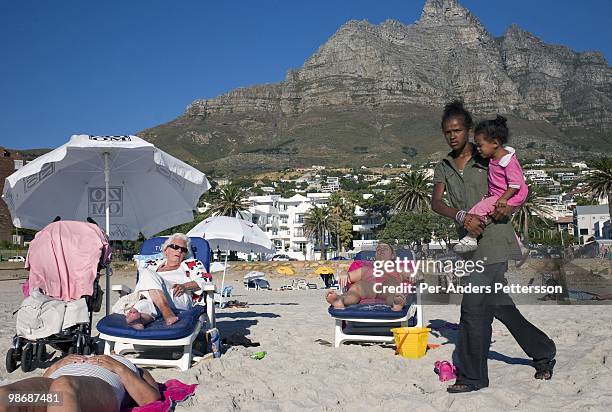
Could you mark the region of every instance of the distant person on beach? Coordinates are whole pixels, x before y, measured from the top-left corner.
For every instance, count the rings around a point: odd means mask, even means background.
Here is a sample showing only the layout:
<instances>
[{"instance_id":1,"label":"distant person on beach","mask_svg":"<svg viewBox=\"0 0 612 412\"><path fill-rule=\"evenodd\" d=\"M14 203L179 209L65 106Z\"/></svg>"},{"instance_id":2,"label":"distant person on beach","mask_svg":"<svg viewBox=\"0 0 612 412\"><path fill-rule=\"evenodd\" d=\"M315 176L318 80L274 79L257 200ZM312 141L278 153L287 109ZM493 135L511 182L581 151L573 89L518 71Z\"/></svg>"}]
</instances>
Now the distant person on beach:
<instances>
[{"instance_id":1,"label":"distant person on beach","mask_svg":"<svg viewBox=\"0 0 612 412\"><path fill-rule=\"evenodd\" d=\"M401 311L406 304L406 295L401 293L393 293L385 292L385 287L397 287L401 285L410 283L407 279L410 274L403 274L396 271L384 271L380 277L375 276L374 270L374 266L366 263L358 264L354 264L355 270L350 270L348 280L351 282L348 290L344 295L339 295L334 291L329 291L326 296L326 301L335 308L342 309L349 305L362 303L381 304L385 304L391 307L395 311ZM376 262L394 261L396 256L392 246L382 242L378 244L376 251ZM345 284L348 282L340 280Z\"/></svg>"},{"instance_id":2,"label":"distant person on beach","mask_svg":"<svg viewBox=\"0 0 612 412\"><path fill-rule=\"evenodd\" d=\"M168 326L178 321L175 310L185 310L192 307L192 296L202 290L203 285L210 282L210 277L199 262L193 259L187 260L190 253L190 239L182 233L174 233L160 246L164 255L164 260L155 265L151 265L140 270L139 277L134 293L128 296L135 300L133 304L126 314L126 319L129 325L136 329L143 329L145 325L151 322L157 317L161 315Z\"/></svg>"},{"instance_id":3,"label":"distant person on beach","mask_svg":"<svg viewBox=\"0 0 612 412\"><path fill-rule=\"evenodd\" d=\"M506 118L498 115L496 119L482 121L474 128L474 140L478 154L485 159L489 159L488 168L488 193L466 213L479 216L486 226L491 221L490 217L497 208L504 208L510 206L514 212L526 201L529 191L520 164L513 148L506 145L509 139L509 131ZM474 252L478 246L477 237L468 232L453 249L459 253ZM520 262L524 262L528 252L517 237L517 241L521 247L523 257Z\"/></svg>"},{"instance_id":4,"label":"distant person on beach","mask_svg":"<svg viewBox=\"0 0 612 412\"><path fill-rule=\"evenodd\" d=\"M437 213L455 220L461 237L469 233L475 237L481 237L477 250L465 256L474 262L479 261L484 265L484 272L472 272L467 281L474 286L487 286L494 288L495 284L507 284L505 277L509 259L517 260L522 257L514 231L508 219L513 210L512 206L500 204L491 214L492 223L486 226L479 215L467 212L488 193L487 173L489 161L481 156L474 145L468 141L473 124L472 117L460 101L453 101L445 106L441 124L444 135L452 151L435 166L432 200L432 209ZM524 318L506 293L489 294L465 293L462 298L460 325L456 351L459 363L456 383L446 388L449 393L471 392L489 386L487 361L491 339L493 318L497 318L506 326L524 351L533 359L536 370L535 379L552 379L556 348L554 342L544 333ZM448 205L444 199L446 193Z\"/></svg>"},{"instance_id":5,"label":"distant person on beach","mask_svg":"<svg viewBox=\"0 0 612 412\"><path fill-rule=\"evenodd\" d=\"M547 280L545 285L551 287L561 286L562 292L560 293L549 293L538 299L540 300L545 301L553 300L560 301L595 301L612 300L612 294L599 294L576 289L570 289L563 285L558 277L554 277Z\"/></svg>"},{"instance_id":6,"label":"distant person on beach","mask_svg":"<svg viewBox=\"0 0 612 412\"><path fill-rule=\"evenodd\" d=\"M42 377L31 377L0 387L0 412L28 410L45 411L94 411L117 412L124 408L136 405L141 406L157 401L161 398L157 384L148 371L138 368L125 357L117 355L97 355L91 356L69 355L56 362L47 369ZM24 405L12 404L10 395L22 394L46 394L47 405L30 408Z\"/></svg>"}]
</instances>

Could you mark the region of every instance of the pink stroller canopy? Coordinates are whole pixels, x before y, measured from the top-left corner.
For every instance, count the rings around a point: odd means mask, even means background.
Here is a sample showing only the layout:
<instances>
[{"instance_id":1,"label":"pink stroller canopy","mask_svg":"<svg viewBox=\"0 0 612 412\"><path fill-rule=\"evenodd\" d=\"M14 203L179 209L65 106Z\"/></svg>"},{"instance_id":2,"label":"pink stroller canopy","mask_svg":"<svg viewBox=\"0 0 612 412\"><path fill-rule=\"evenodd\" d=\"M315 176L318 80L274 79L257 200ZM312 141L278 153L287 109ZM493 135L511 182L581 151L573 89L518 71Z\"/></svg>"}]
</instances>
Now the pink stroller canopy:
<instances>
[{"instance_id":1,"label":"pink stroller canopy","mask_svg":"<svg viewBox=\"0 0 612 412\"><path fill-rule=\"evenodd\" d=\"M91 295L93 291L93 285L97 272L99 262L108 263L110 252L108 241L102 230L95 224L77 221L59 221L50 224L37 233L29 248L26 261L26 268L30 270L29 283L30 289L40 288L45 295L67 301L78 299L85 295Z\"/></svg>"}]
</instances>

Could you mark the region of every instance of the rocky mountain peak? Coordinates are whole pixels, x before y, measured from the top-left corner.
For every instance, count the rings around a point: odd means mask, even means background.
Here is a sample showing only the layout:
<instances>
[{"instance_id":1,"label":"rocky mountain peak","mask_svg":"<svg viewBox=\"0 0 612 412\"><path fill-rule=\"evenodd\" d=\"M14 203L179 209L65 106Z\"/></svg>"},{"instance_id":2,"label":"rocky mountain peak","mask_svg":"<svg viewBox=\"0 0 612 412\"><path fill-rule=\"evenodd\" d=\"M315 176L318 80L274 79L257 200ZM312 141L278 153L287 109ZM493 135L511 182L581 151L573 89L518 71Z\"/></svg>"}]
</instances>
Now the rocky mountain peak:
<instances>
[{"instance_id":1,"label":"rocky mountain peak","mask_svg":"<svg viewBox=\"0 0 612 412\"><path fill-rule=\"evenodd\" d=\"M434 26L448 24L459 25L472 24L481 25L478 19L470 13L470 11L464 7L456 0L426 0L418 24L423 25Z\"/></svg>"},{"instance_id":2,"label":"rocky mountain peak","mask_svg":"<svg viewBox=\"0 0 612 412\"><path fill-rule=\"evenodd\" d=\"M259 167L273 161L279 167L289 164L318 164L320 156L335 164L341 159L361 155L372 161L397 154L400 158L417 151L424 154L446 149L443 144L433 149L430 137L438 134L439 109L449 100L460 96L478 117L500 113L516 118L515 135L519 141L559 146L555 141L567 141L574 147L610 147L609 137L600 137L612 130L612 71L601 52L576 52L565 46L548 44L533 34L515 25L510 26L502 37L494 39L474 15L456 0L422 0L424 5L421 17L415 24L407 25L392 18L376 25L364 20L352 20L342 25L301 67L288 70L285 80L279 83L240 88L212 99L193 101L184 115L172 122L147 131L146 136L157 144L170 136L184 148L184 154L195 162L226 158L215 166L226 168ZM212 151L209 143L219 142L219 148ZM278 154L286 156L287 164L279 162Z\"/></svg>"},{"instance_id":3,"label":"rocky mountain peak","mask_svg":"<svg viewBox=\"0 0 612 412\"><path fill-rule=\"evenodd\" d=\"M545 44L539 38L530 32L522 28L515 24L513 24L504 32L503 38L505 42L511 42L516 44L520 44L524 47L539 47Z\"/></svg>"}]
</instances>

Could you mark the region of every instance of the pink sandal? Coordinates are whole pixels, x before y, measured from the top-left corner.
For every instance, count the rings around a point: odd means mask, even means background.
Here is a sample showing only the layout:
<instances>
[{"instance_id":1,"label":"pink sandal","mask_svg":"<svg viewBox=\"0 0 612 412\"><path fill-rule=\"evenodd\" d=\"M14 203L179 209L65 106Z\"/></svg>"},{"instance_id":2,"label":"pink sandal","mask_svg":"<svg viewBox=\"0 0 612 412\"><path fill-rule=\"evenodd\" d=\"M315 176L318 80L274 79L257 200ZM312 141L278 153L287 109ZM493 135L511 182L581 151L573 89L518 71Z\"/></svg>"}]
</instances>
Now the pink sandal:
<instances>
[{"instance_id":1,"label":"pink sandal","mask_svg":"<svg viewBox=\"0 0 612 412\"><path fill-rule=\"evenodd\" d=\"M434 372L439 375L439 380L442 382L456 379L456 367L451 363L447 361L436 361L434 365Z\"/></svg>"}]
</instances>

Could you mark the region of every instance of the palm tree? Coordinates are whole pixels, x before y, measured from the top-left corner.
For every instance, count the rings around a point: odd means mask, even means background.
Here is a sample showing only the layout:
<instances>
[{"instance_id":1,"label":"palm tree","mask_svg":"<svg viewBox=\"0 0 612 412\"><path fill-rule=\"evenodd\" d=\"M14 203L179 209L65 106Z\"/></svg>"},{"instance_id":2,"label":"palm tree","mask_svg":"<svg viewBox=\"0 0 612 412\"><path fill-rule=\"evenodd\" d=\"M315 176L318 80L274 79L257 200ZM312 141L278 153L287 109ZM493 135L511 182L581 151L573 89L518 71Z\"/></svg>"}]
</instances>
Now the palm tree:
<instances>
[{"instance_id":1,"label":"palm tree","mask_svg":"<svg viewBox=\"0 0 612 412\"><path fill-rule=\"evenodd\" d=\"M525 201L514 214L512 218L512 222L519 233L522 229L525 241L529 240L529 224L534 222L535 219L542 221L544 221L546 215L550 214L551 208L543 203L538 197L539 193L539 189L537 187L530 185L528 195Z\"/></svg>"},{"instance_id":2,"label":"palm tree","mask_svg":"<svg viewBox=\"0 0 612 412\"><path fill-rule=\"evenodd\" d=\"M212 205L205 213L205 217L214 216L227 216L236 217L237 214L241 218L245 218L243 212L248 209L248 204L245 195L245 191L236 185L230 184L223 187L219 192L219 197L214 201Z\"/></svg>"},{"instance_id":3,"label":"palm tree","mask_svg":"<svg viewBox=\"0 0 612 412\"><path fill-rule=\"evenodd\" d=\"M424 172L420 171L415 171L401 175L401 180L397 188L397 191L393 198L394 205L397 211L408 211L421 212L425 211L429 208L430 200L430 194L431 190L428 186L430 180Z\"/></svg>"},{"instance_id":4,"label":"palm tree","mask_svg":"<svg viewBox=\"0 0 612 412\"><path fill-rule=\"evenodd\" d=\"M607 197L610 216L612 216L612 157L605 157L595 161L592 167L592 172L588 175L584 179L591 195L595 200L603 197Z\"/></svg>"},{"instance_id":5,"label":"palm tree","mask_svg":"<svg viewBox=\"0 0 612 412\"><path fill-rule=\"evenodd\" d=\"M316 244L318 244L321 250L323 260L326 260L325 239L327 233L333 231L337 224L335 219L327 206L322 206L320 207L315 205L311 209L307 211L304 217L304 223L303 227L305 236L310 237L315 239Z\"/></svg>"},{"instance_id":6,"label":"palm tree","mask_svg":"<svg viewBox=\"0 0 612 412\"><path fill-rule=\"evenodd\" d=\"M340 252L342 246L340 237L341 231L341 223L345 221L351 222L353 216L354 210L354 206L344 199L337 193L333 193L330 198L329 203L329 211L333 216L335 223L333 228L333 232L336 236L336 241L337 251Z\"/></svg>"}]
</instances>

